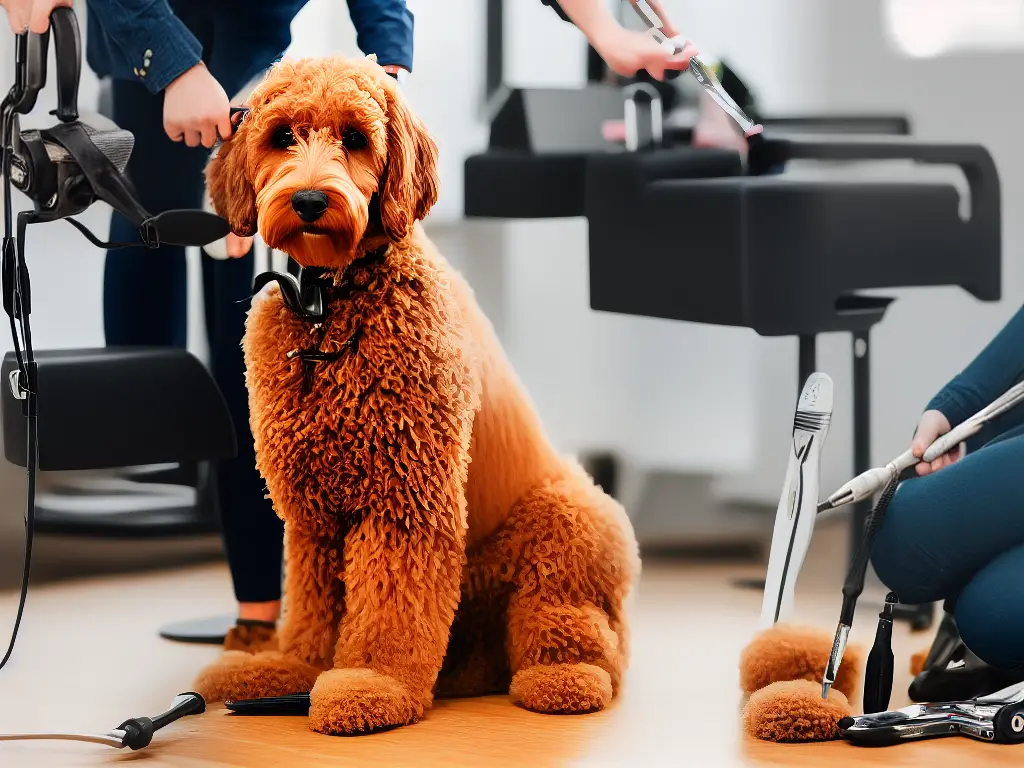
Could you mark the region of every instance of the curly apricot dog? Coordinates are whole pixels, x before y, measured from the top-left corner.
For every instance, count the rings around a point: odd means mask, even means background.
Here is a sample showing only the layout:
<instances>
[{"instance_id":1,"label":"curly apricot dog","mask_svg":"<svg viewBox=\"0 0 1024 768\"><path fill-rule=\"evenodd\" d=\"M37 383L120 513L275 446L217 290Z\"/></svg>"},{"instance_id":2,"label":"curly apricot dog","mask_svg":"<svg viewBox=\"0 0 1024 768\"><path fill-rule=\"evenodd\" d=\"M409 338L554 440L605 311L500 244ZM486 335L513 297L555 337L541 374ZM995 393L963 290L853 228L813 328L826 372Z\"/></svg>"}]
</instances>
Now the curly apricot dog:
<instances>
[{"instance_id":1,"label":"curly apricot dog","mask_svg":"<svg viewBox=\"0 0 1024 768\"><path fill-rule=\"evenodd\" d=\"M412 723L424 715L435 695L471 695L507 691L528 710L551 713L589 712L609 705L628 662L626 602L639 571L637 548L628 516L574 462L557 454L471 291L422 233L418 223L437 198L436 144L404 103L396 85L372 59L282 62L251 96L250 111L231 140L223 144L207 170L213 208L242 236L255 233L302 265L325 270L326 320L309 323L287 308L276 285L253 299L244 345L258 465L286 531L285 611L276 652L228 652L200 675L196 689L212 700L269 696L311 690L310 725L322 733L347 734Z\"/></svg>"}]
</instances>

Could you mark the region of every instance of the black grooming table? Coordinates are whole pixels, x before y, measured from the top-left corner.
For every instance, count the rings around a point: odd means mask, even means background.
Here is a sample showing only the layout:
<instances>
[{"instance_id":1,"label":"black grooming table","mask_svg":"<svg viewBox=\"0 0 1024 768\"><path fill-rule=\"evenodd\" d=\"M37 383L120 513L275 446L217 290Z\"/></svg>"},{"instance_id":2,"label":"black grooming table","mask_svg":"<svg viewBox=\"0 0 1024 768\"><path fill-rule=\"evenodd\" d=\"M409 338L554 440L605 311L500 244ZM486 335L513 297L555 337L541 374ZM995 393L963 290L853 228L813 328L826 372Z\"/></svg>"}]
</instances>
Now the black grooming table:
<instances>
[{"instance_id":1,"label":"black grooming table","mask_svg":"<svg viewBox=\"0 0 1024 768\"><path fill-rule=\"evenodd\" d=\"M752 143L747 164L734 152L690 149L688 130L665 128L663 142L635 152L593 138L603 120L623 119L623 92L613 100L607 90L588 88L573 92L574 105L590 101L589 108L556 109L551 105L571 97L522 90L507 100L494 119L488 150L465 161L466 216L517 219L584 216L588 219L591 307L600 311L750 328L765 336L793 335L799 338L799 386L816 368L816 334L840 331L851 333L854 376L854 474L870 468L870 329L883 318L893 299L877 295L877 289L956 285L983 302L1001 299L1001 199L999 174L986 148L975 145L920 142L908 137L910 122L900 116L802 117L764 121L765 135ZM895 181L834 176L799 177L784 173L794 161L824 162L831 166L849 161L900 161L960 168L969 186L969 216L961 216L961 191L952 183L905 177ZM854 513L852 547L858 545L869 503L862 503ZM931 623L931 606L904 615L920 628ZM547 132L552 112L562 117L555 139ZM565 138L575 129L585 140L575 147Z\"/></svg>"}]
</instances>

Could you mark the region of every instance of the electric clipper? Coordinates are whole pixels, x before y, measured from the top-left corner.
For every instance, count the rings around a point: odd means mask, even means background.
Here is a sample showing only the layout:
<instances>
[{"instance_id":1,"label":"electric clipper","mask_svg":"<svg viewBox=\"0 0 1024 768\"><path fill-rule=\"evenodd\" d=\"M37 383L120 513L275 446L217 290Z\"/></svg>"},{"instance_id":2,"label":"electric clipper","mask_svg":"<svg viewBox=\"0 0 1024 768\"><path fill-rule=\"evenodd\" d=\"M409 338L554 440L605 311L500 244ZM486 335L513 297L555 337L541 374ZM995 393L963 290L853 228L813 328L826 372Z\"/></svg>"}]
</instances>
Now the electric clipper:
<instances>
[{"instance_id":1,"label":"electric clipper","mask_svg":"<svg viewBox=\"0 0 1024 768\"><path fill-rule=\"evenodd\" d=\"M810 543L816 518L819 492L820 456L830 426L833 409L833 381L825 373L814 373L807 380L801 392L794 418L790 456L783 490L777 510L772 540L762 608L761 623L766 629L793 612L796 581Z\"/></svg>"},{"instance_id":2,"label":"electric clipper","mask_svg":"<svg viewBox=\"0 0 1024 768\"><path fill-rule=\"evenodd\" d=\"M1013 744L1024 742L1024 683L1018 683L990 695L967 701L915 705L898 710L845 718L838 722L840 734L856 746L888 746L907 741L949 736L962 736L992 743Z\"/></svg>"}]
</instances>

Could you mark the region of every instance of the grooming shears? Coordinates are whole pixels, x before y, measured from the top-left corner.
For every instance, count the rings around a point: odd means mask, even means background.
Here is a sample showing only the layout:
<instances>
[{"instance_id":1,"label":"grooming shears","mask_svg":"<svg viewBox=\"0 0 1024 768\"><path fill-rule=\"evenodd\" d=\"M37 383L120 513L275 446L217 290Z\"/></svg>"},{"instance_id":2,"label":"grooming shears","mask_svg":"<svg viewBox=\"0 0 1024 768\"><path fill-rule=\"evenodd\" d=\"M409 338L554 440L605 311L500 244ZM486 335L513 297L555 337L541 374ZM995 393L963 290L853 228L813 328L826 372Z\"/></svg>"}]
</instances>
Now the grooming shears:
<instances>
[{"instance_id":1,"label":"grooming shears","mask_svg":"<svg viewBox=\"0 0 1024 768\"><path fill-rule=\"evenodd\" d=\"M761 132L762 127L749 118L723 88L714 74L711 67L701 60L699 56L690 57L688 68L697 81L722 109L738 123L747 137ZM659 15L646 0L627 0L646 25L656 41L663 45L672 45L676 55L685 49L677 38L668 38L663 30L665 25Z\"/></svg>"}]
</instances>

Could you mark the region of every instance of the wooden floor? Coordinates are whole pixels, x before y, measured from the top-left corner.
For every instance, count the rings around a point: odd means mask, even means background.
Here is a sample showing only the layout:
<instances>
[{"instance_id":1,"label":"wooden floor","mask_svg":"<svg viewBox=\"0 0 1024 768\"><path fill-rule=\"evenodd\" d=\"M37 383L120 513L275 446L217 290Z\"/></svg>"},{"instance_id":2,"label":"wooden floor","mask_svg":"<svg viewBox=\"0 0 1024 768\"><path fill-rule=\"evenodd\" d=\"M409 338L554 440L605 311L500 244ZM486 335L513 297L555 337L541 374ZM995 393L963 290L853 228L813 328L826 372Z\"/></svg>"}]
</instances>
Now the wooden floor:
<instances>
[{"instance_id":1,"label":"wooden floor","mask_svg":"<svg viewBox=\"0 0 1024 768\"><path fill-rule=\"evenodd\" d=\"M608 712L584 716L541 716L517 708L501 697L438 703L420 724L386 733L354 738L327 737L308 731L304 717L240 718L217 708L160 732L150 748L132 755L101 746L63 742L0 742L0 766L73 768L130 762L140 766L224 767L359 766L628 766L686 765L726 768L733 766L908 766L1019 765L1024 751L953 738L870 751L842 743L784 746L751 741L739 731L740 697L736 659L755 627L761 594L731 587L734 577L759 575L759 568L717 565L701 566L647 561L636 608L633 663L622 696ZM14 661L0 675L0 731L107 731L130 717L161 712L176 693L187 689L196 670L215 656L215 648L164 643L155 632L163 622L229 612L232 598L225 568L215 565L162 573L42 586L32 590L27 617ZM834 532L820 530L801 584L801 618L826 627L833 626L839 606L841 543ZM905 706L908 655L929 641L899 625L896 640L897 674L896 706ZM869 642L875 628L872 605L861 607L854 638ZM14 596L0 596L0 630L13 614Z\"/></svg>"}]
</instances>

